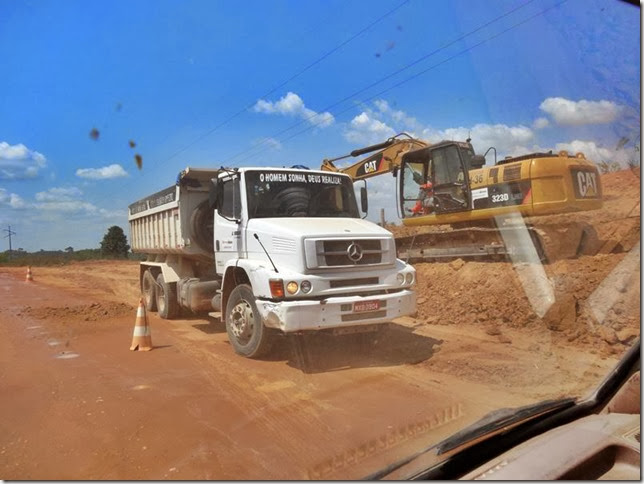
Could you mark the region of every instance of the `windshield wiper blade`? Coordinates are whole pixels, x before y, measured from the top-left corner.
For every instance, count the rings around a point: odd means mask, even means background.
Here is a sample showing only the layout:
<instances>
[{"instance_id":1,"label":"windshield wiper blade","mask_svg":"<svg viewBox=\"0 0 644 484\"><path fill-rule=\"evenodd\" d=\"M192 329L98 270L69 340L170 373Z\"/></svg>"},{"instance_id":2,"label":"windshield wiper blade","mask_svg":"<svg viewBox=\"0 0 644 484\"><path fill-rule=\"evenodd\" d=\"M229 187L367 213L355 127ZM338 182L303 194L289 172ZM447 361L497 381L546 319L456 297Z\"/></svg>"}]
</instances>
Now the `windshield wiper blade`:
<instances>
[{"instance_id":1,"label":"windshield wiper blade","mask_svg":"<svg viewBox=\"0 0 644 484\"><path fill-rule=\"evenodd\" d=\"M442 462L434 462L431 467L427 467L422 471L415 471L415 476L423 475L425 479L451 479L460 472L453 469L446 474L440 468L446 464L455 465L471 469L529 438L600 410L619 389L629 376L640 369L641 342L639 337L613 369L599 385L591 396L579 402L571 398L548 400L532 405L493 412L475 423L440 442L424 448L407 457L394 462L364 478L366 480L377 480L391 475L424 454L441 449L436 455L448 452L448 444L456 444L449 447L453 450L461 445L465 448L451 457L446 457ZM489 425L487 432L497 435L489 435L490 440L502 438L493 443L495 449L491 452L485 452L485 449L478 449L473 432L477 432L478 438L487 437L485 432L477 429L483 420L489 420L485 425ZM504 437L503 426L496 423L496 431L494 430L496 421L503 418L497 412L509 412L504 424L519 429L523 422L532 421L527 430L509 432L508 436ZM514 415L520 411L525 414L523 421ZM450 460L459 456L463 458L450 464ZM456 443L456 436L460 436L460 442ZM485 438L482 444L484 445L489 441ZM467 443L473 443L469 446L465 447Z\"/></svg>"},{"instance_id":2,"label":"windshield wiper blade","mask_svg":"<svg viewBox=\"0 0 644 484\"><path fill-rule=\"evenodd\" d=\"M439 455L464 445L477 439L499 431L506 427L520 424L527 420L546 415L574 406L577 401L573 398L562 398L564 399L545 400L537 403L519 407L498 409L489 413L474 423L440 442L423 449L404 459L393 463L363 479L368 480L374 480L381 479L404 466L427 452L434 451Z\"/></svg>"},{"instance_id":3,"label":"windshield wiper blade","mask_svg":"<svg viewBox=\"0 0 644 484\"><path fill-rule=\"evenodd\" d=\"M481 437L532 418L573 406L575 403L575 398L562 398L564 399L545 400L537 403L519 407L498 409L489 413L471 425L462 429L436 445L437 455L440 455Z\"/></svg>"}]
</instances>

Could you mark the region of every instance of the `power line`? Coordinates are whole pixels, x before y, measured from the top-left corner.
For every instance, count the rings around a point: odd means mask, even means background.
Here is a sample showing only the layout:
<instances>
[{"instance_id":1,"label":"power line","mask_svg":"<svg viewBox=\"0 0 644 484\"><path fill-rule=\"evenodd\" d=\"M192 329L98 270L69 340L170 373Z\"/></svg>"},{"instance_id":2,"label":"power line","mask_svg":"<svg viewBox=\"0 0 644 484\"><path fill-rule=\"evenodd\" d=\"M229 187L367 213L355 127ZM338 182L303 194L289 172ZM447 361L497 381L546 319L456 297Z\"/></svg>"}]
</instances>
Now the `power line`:
<instances>
[{"instance_id":1,"label":"power line","mask_svg":"<svg viewBox=\"0 0 644 484\"><path fill-rule=\"evenodd\" d=\"M569 0L563 0L558 3L531 16L491 36L486 38L475 44L413 75L408 77L393 85L369 97L362 100L359 104L363 104L386 93L432 70L437 67L486 43L548 12L560 6ZM321 123L316 123L285 138L278 140L281 142L287 141L318 126ZM266 151L267 147L244 158L239 162L243 162L260 154ZM335 117L355 108L353 105L336 113ZM277 135L273 135L273 137L288 131L303 123L300 122L292 126L283 130ZM251 150L246 150L230 158L232 159ZM335 105L340 104L340 102L333 104ZM328 111L329 107L324 110ZM362 92L367 89L363 89ZM255 148L260 145L256 145Z\"/></svg>"},{"instance_id":2,"label":"power line","mask_svg":"<svg viewBox=\"0 0 644 484\"><path fill-rule=\"evenodd\" d=\"M411 0L405 0L386 12L373 21L356 33L298 71L287 79L260 96L260 98L266 97L283 87L348 44L390 15L398 10ZM166 158L155 165L158 167L166 163L181 153L193 146L233 120L255 105L256 101L251 102L215 126L195 138L185 146L179 149ZM128 186L128 181L120 185L121 188ZM105 200L105 197L100 198Z\"/></svg>"},{"instance_id":3,"label":"power line","mask_svg":"<svg viewBox=\"0 0 644 484\"><path fill-rule=\"evenodd\" d=\"M476 33L490 25L504 18L534 2L534 0L530 0L520 5L509 10L461 36L456 38L398 69L374 82L331 104L321 110L323 112L327 112L335 107L385 81L406 70L462 40ZM266 139L277 137L287 132L316 117L317 113L309 116L276 133L253 146L238 153L227 159L224 163L227 163L240 156L266 143ZM260 153L266 151L263 148ZM319 123L313 125L314 128ZM285 139L291 139L290 137ZM244 158L243 161L248 158Z\"/></svg>"},{"instance_id":4,"label":"power line","mask_svg":"<svg viewBox=\"0 0 644 484\"><path fill-rule=\"evenodd\" d=\"M385 18L392 14L411 0L404 0L404 1L382 15L355 34L301 69L284 81L259 97L262 98L269 96L324 60L367 31ZM245 106L212 128L203 133L159 163L158 165L164 164L181 153L193 146L248 110L254 106L256 101Z\"/></svg>"}]
</instances>

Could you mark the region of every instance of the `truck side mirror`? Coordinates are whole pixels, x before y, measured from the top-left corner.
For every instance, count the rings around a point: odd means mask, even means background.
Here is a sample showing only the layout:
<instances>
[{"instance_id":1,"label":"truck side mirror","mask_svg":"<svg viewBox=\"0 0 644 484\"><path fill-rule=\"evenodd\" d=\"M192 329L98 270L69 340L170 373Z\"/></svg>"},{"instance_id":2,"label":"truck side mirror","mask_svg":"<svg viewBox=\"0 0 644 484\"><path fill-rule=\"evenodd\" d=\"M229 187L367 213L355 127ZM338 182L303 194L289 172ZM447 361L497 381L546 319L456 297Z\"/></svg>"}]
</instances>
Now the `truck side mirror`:
<instances>
[{"instance_id":1,"label":"truck side mirror","mask_svg":"<svg viewBox=\"0 0 644 484\"><path fill-rule=\"evenodd\" d=\"M366 187L361 187L360 192L361 204L361 208L363 213L367 213L368 211L368 200L367 191Z\"/></svg>"},{"instance_id":2,"label":"truck side mirror","mask_svg":"<svg viewBox=\"0 0 644 484\"><path fill-rule=\"evenodd\" d=\"M219 183L218 178L213 178L210 180L209 191L209 205L212 210L216 209L218 204L218 185Z\"/></svg>"}]
</instances>

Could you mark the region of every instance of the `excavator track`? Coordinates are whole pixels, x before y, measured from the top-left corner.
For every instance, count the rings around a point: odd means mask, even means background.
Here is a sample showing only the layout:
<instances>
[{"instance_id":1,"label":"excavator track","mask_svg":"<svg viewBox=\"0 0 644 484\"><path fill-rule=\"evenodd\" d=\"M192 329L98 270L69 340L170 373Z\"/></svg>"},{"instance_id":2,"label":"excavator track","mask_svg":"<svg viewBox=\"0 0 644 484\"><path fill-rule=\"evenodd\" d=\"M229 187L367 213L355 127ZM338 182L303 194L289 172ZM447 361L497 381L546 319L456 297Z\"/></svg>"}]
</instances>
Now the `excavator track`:
<instances>
[{"instance_id":1,"label":"excavator track","mask_svg":"<svg viewBox=\"0 0 644 484\"><path fill-rule=\"evenodd\" d=\"M460 259L497 261L509 259L516 262L536 262L549 263L557 260L574 258L584 255L592 255L598 253L604 244L599 238L593 226L583 221L573 222L569 221L561 222L552 221L548 223L506 223L498 227L493 220L483 224L441 228L409 236L396 237L396 244L399 258L413 263L444 260Z\"/></svg>"}]
</instances>

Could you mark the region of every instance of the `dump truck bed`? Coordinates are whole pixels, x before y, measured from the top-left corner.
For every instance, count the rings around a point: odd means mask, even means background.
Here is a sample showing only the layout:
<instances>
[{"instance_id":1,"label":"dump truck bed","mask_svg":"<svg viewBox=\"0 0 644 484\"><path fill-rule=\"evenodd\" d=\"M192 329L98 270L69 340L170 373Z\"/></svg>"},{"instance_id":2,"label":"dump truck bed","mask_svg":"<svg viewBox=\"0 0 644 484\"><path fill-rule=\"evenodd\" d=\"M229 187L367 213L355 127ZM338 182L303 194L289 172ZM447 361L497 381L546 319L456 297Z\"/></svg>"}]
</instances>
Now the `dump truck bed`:
<instances>
[{"instance_id":1,"label":"dump truck bed","mask_svg":"<svg viewBox=\"0 0 644 484\"><path fill-rule=\"evenodd\" d=\"M211 178L216 176L217 170L188 168L179 175L176 184L130 204L128 216L130 228L130 239L133 252L152 254L174 254L209 259L213 259L212 240L212 212L208 204L208 185Z\"/></svg>"}]
</instances>

